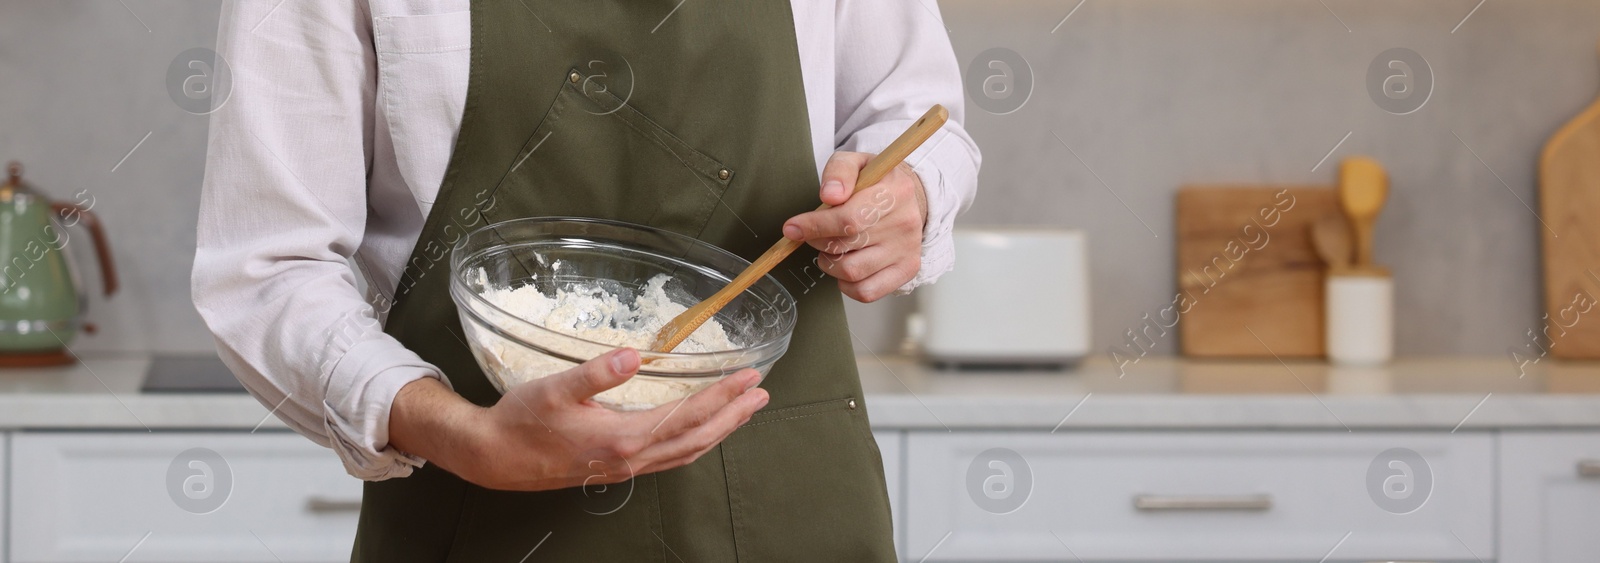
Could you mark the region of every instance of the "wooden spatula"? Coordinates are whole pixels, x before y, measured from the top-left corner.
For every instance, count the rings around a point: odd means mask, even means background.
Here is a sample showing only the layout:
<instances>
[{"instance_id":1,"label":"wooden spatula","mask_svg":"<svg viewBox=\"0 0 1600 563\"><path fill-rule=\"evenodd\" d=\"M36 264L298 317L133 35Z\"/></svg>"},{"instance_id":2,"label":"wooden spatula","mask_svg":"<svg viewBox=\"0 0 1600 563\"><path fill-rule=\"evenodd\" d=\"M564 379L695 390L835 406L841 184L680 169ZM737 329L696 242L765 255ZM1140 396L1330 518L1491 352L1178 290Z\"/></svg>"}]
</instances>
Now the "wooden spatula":
<instances>
[{"instance_id":1,"label":"wooden spatula","mask_svg":"<svg viewBox=\"0 0 1600 563\"><path fill-rule=\"evenodd\" d=\"M1342 162L1338 192L1341 206L1351 225L1355 243L1355 257L1353 268L1358 271L1376 270L1373 263L1373 232L1377 218L1386 201L1388 192L1388 177L1382 166L1375 160L1365 157L1351 157Z\"/></svg>"},{"instance_id":2,"label":"wooden spatula","mask_svg":"<svg viewBox=\"0 0 1600 563\"><path fill-rule=\"evenodd\" d=\"M775 267L804 243L786 238L782 238L755 260L720 291L674 318L659 331L651 347L655 352L670 352L723 307ZM884 150L870 160L858 176L854 190L859 191L877 183L938 130L947 120L948 112L942 105L934 105ZM829 205L823 204L818 210L828 209Z\"/></svg>"}]
</instances>

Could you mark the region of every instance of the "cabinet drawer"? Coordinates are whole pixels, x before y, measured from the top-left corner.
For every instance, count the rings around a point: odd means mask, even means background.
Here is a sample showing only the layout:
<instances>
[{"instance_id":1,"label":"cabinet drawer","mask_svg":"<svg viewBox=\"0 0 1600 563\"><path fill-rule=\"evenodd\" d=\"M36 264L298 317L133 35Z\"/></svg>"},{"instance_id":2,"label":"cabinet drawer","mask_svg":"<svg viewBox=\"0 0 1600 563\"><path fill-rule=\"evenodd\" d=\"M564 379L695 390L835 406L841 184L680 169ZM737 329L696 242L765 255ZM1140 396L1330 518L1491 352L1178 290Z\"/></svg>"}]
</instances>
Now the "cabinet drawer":
<instances>
[{"instance_id":1,"label":"cabinet drawer","mask_svg":"<svg viewBox=\"0 0 1600 563\"><path fill-rule=\"evenodd\" d=\"M9 434L0 431L0 562L6 561L9 552L8 541L8 529L9 500L7 494L9 488L8 473L9 464L8 457L10 449L9 444Z\"/></svg>"},{"instance_id":2,"label":"cabinet drawer","mask_svg":"<svg viewBox=\"0 0 1600 563\"><path fill-rule=\"evenodd\" d=\"M975 433L911 432L907 440L907 556L931 561L1064 560L1129 560L1144 559L1308 561L1362 559L1488 559L1493 557L1492 437L1483 434L1335 433Z\"/></svg>"},{"instance_id":3,"label":"cabinet drawer","mask_svg":"<svg viewBox=\"0 0 1600 563\"><path fill-rule=\"evenodd\" d=\"M220 561L265 562L349 561L362 488L360 481L346 475L336 455L295 434L275 433L20 433L13 436L11 559L12 563L103 561Z\"/></svg>"},{"instance_id":4,"label":"cabinet drawer","mask_svg":"<svg viewBox=\"0 0 1600 563\"><path fill-rule=\"evenodd\" d=\"M1501 561L1505 563L1560 563L1593 562L1600 553L1600 536L1594 533L1600 518L1600 433L1560 432L1522 433L1509 431L1501 436Z\"/></svg>"},{"instance_id":5,"label":"cabinet drawer","mask_svg":"<svg viewBox=\"0 0 1600 563\"><path fill-rule=\"evenodd\" d=\"M886 484L892 512L897 553L904 557L904 502L902 497L904 464L903 459L904 450L903 445L904 433L892 431L875 431L873 434L882 455Z\"/></svg>"}]
</instances>

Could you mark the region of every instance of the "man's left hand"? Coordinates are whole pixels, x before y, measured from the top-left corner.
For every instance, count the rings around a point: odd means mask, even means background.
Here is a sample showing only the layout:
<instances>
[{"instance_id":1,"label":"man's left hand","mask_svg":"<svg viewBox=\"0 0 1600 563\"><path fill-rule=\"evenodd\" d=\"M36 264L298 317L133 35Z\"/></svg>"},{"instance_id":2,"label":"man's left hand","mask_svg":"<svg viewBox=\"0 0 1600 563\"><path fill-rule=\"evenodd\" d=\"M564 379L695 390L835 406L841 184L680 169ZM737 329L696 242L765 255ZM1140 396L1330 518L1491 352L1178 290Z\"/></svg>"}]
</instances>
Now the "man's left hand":
<instances>
[{"instance_id":1,"label":"man's left hand","mask_svg":"<svg viewBox=\"0 0 1600 563\"><path fill-rule=\"evenodd\" d=\"M821 200L832 208L797 215L786 222L783 230L786 238L806 242L820 251L818 263L824 272L838 279L842 293L861 302L872 302L890 294L914 278L919 270L923 232L927 211L926 195L920 179L909 165L902 163L875 184L852 194L859 173L874 155L855 152L836 152L826 164L822 175Z\"/></svg>"}]
</instances>

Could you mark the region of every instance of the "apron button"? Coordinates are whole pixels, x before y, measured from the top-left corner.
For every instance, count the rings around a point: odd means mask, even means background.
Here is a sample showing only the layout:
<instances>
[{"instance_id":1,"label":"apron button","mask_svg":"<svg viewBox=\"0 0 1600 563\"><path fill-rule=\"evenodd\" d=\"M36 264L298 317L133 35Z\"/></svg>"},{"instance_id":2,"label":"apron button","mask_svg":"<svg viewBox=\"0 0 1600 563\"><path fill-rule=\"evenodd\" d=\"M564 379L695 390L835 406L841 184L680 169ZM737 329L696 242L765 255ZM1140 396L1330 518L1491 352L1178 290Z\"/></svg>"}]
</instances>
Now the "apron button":
<instances>
[{"instance_id":1,"label":"apron button","mask_svg":"<svg viewBox=\"0 0 1600 563\"><path fill-rule=\"evenodd\" d=\"M730 171L726 169L721 169L718 174L718 178L721 180L728 180L731 175Z\"/></svg>"},{"instance_id":2,"label":"apron button","mask_svg":"<svg viewBox=\"0 0 1600 563\"><path fill-rule=\"evenodd\" d=\"M580 79L580 73L574 71L569 74L569 81L572 83L578 83Z\"/></svg>"},{"instance_id":3,"label":"apron button","mask_svg":"<svg viewBox=\"0 0 1600 563\"><path fill-rule=\"evenodd\" d=\"M849 399L847 402L847 407L851 410L855 410L857 407L857 402L853 399Z\"/></svg>"}]
</instances>

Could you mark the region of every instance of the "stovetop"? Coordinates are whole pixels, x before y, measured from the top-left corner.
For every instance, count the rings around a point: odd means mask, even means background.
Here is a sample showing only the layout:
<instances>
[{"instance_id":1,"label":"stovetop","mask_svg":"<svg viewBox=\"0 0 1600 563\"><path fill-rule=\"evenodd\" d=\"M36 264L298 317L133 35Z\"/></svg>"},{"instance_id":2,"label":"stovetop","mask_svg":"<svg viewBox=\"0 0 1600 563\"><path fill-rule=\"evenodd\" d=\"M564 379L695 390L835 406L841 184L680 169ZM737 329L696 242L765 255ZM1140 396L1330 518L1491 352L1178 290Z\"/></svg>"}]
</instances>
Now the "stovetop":
<instances>
[{"instance_id":1,"label":"stovetop","mask_svg":"<svg viewBox=\"0 0 1600 563\"><path fill-rule=\"evenodd\" d=\"M148 393L244 393L245 389L220 359L214 356L179 356L157 355L152 358L149 370L141 386L141 392Z\"/></svg>"}]
</instances>

